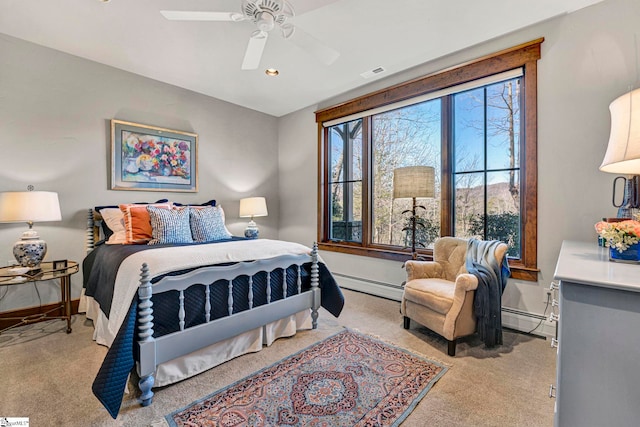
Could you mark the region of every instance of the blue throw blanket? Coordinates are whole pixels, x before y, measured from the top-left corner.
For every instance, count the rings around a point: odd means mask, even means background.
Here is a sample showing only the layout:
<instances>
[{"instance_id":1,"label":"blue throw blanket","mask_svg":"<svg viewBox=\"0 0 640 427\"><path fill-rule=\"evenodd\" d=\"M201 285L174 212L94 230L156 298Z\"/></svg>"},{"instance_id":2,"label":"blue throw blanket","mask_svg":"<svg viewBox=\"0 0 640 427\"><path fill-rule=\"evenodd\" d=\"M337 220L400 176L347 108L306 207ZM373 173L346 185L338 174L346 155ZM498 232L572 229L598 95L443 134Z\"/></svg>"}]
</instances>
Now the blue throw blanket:
<instances>
[{"instance_id":1,"label":"blue throw blanket","mask_svg":"<svg viewBox=\"0 0 640 427\"><path fill-rule=\"evenodd\" d=\"M137 299L134 299L123 324L115 338L113 343L106 355L92 385L92 390L94 394L107 410L112 417L116 419L120 409L124 392L129 374L133 370L135 362L134 357L134 338L136 318L137 303Z\"/></svg>"},{"instance_id":2,"label":"blue throw blanket","mask_svg":"<svg viewBox=\"0 0 640 427\"><path fill-rule=\"evenodd\" d=\"M510 273L506 253L500 265L495 257L495 250L501 241L481 241L471 238L468 243L466 259L466 270L478 278L478 287L475 292L474 307L477 320L477 333L487 347L503 344L501 314L501 303L502 295Z\"/></svg>"}]
</instances>

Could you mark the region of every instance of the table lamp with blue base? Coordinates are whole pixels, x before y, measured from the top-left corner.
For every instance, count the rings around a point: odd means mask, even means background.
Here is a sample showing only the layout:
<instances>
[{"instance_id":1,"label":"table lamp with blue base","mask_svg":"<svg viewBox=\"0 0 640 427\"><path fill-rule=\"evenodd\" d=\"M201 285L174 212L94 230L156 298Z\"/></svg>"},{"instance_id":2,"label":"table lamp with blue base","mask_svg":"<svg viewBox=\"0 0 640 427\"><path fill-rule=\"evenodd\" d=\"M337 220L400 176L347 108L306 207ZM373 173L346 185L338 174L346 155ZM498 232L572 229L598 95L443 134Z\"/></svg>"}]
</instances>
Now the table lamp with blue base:
<instances>
[{"instance_id":1,"label":"table lamp with blue base","mask_svg":"<svg viewBox=\"0 0 640 427\"><path fill-rule=\"evenodd\" d=\"M0 223L9 222L26 222L29 228L13 246L13 253L19 265L33 269L38 269L47 251L47 244L32 227L34 222L61 221L61 215L58 194L54 192L38 191L28 191L26 192L6 192L0 193Z\"/></svg>"},{"instance_id":2,"label":"table lamp with blue base","mask_svg":"<svg viewBox=\"0 0 640 427\"><path fill-rule=\"evenodd\" d=\"M266 203L266 199L263 197L253 197L249 198L240 199L239 217L250 217L250 221L244 232L245 237L251 239L257 239L259 236L259 230L254 220L254 217L268 216L268 213Z\"/></svg>"}]
</instances>

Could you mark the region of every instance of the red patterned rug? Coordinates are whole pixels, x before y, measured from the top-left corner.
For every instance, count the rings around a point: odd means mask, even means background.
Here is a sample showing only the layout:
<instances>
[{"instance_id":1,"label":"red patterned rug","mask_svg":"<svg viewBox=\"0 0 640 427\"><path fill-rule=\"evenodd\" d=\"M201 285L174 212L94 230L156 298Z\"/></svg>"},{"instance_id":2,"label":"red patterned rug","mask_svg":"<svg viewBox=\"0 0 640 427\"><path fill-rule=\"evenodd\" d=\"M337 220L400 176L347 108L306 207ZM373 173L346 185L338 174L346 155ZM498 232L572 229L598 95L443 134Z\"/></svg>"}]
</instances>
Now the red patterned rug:
<instances>
[{"instance_id":1,"label":"red patterned rug","mask_svg":"<svg viewBox=\"0 0 640 427\"><path fill-rule=\"evenodd\" d=\"M446 371L446 367L365 335L346 329L234 384L165 417L170 426L350 426L398 426Z\"/></svg>"}]
</instances>

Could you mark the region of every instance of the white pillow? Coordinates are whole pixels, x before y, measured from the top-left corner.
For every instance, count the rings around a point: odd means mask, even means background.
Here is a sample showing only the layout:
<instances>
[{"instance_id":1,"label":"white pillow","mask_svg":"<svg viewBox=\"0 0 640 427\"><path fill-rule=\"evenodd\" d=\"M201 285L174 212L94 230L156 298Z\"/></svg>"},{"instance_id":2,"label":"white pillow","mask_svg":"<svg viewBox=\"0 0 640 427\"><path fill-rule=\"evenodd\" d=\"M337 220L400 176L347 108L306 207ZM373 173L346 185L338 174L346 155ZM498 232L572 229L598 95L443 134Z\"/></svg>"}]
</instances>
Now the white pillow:
<instances>
[{"instance_id":1,"label":"white pillow","mask_svg":"<svg viewBox=\"0 0 640 427\"><path fill-rule=\"evenodd\" d=\"M113 233L107 241L106 244L121 244L125 243L126 239L126 235L124 221L124 215L122 211L118 208L105 208L100 211L101 216Z\"/></svg>"},{"instance_id":2,"label":"white pillow","mask_svg":"<svg viewBox=\"0 0 640 427\"><path fill-rule=\"evenodd\" d=\"M222 221L224 225L224 229L226 233L230 236L233 236L226 226L226 222L225 215L224 211L221 205L218 205L219 208L221 212Z\"/></svg>"}]
</instances>

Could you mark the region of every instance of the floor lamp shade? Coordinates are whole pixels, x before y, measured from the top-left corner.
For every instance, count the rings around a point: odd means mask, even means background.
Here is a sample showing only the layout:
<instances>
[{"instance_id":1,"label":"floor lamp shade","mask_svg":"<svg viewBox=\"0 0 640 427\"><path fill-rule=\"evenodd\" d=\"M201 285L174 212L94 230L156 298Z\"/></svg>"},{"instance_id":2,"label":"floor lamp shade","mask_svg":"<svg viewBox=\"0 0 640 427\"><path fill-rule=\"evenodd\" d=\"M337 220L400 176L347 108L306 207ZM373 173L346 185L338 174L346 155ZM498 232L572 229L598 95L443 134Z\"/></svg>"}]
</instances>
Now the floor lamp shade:
<instances>
[{"instance_id":1,"label":"floor lamp shade","mask_svg":"<svg viewBox=\"0 0 640 427\"><path fill-rule=\"evenodd\" d=\"M410 220L410 224L412 248L412 259L417 259L416 244L416 226L418 222L417 211L418 207L416 203L416 198L431 198L435 197L435 168L428 166L412 166L398 168L394 170L393 181L393 199L412 198L412 206Z\"/></svg>"},{"instance_id":2,"label":"floor lamp shade","mask_svg":"<svg viewBox=\"0 0 640 427\"><path fill-rule=\"evenodd\" d=\"M428 166L411 166L398 168L394 170L393 183L393 198L431 198L435 197L435 168Z\"/></svg>"},{"instance_id":3,"label":"floor lamp shade","mask_svg":"<svg viewBox=\"0 0 640 427\"><path fill-rule=\"evenodd\" d=\"M258 238L259 230L256 224L253 220L254 217L268 216L266 201L265 197L252 197L250 198L245 198L240 200L239 215L241 217L250 217L251 219L244 233L245 237L253 239Z\"/></svg>"},{"instance_id":4,"label":"floor lamp shade","mask_svg":"<svg viewBox=\"0 0 640 427\"><path fill-rule=\"evenodd\" d=\"M623 95L616 99L610 104L611 124L610 136L604 159L599 169L604 172L636 175L640 174L640 88Z\"/></svg>"},{"instance_id":5,"label":"floor lamp shade","mask_svg":"<svg viewBox=\"0 0 640 427\"><path fill-rule=\"evenodd\" d=\"M57 192L29 191L27 192L10 192L0 193L0 222L26 222L30 228L22 234L22 238L14 244L13 253L20 265L24 267L37 268L46 254L47 246L45 241L41 239L36 231L32 229L34 222L60 221L62 217Z\"/></svg>"}]
</instances>

